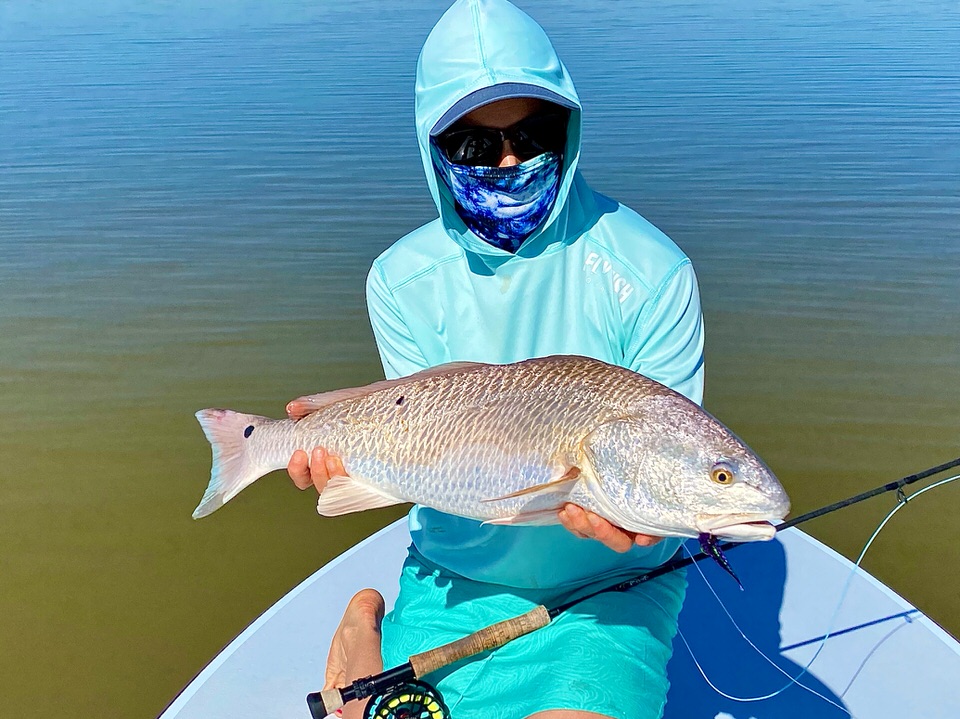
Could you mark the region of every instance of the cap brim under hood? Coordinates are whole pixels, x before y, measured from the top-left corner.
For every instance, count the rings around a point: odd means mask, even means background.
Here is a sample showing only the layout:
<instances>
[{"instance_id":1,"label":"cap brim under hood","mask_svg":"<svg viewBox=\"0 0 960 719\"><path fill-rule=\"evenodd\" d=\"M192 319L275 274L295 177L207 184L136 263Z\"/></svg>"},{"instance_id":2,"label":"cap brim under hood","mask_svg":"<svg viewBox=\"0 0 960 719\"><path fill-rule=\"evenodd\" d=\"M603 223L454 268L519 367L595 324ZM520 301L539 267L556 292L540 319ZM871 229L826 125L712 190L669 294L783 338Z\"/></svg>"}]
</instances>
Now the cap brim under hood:
<instances>
[{"instance_id":1,"label":"cap brim under hood","mask_svg":"<svg viewBox=\"0 0 960 719\"><path fill-rule=\"evenodd\" d=\"M497 99L528 96L551 100L571 110L560 186L554 207L544 223L527 240L525 245L544 245L550 241L551 229L564 212L579 157L581 133L581 105L572 81L543 29L528 15L505 0L458 0L444 13L425 41L417 65L416 92L416 121L418 141L429 189L438 208L443 225L449 235L466 249L479 254L509 254L483 241L467 229L455 210L454 203L444 183L439 180L435 169L431 136L444 129L475 107Z\"/></svg>"}]
</instances>

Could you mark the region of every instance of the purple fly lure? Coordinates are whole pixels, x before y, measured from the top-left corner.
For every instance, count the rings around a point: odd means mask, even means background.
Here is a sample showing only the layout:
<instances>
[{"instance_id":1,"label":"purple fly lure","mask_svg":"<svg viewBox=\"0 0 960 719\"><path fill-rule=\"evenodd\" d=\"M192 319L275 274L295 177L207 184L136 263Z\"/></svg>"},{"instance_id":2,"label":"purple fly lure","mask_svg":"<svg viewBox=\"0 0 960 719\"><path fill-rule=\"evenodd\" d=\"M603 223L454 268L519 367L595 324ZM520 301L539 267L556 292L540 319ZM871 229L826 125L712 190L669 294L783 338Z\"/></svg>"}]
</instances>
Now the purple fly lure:
<instances>
[{"instance_id":1,"label":"purple fly lure","mask_svg":"<svg viewBox=\"0 0 960 719\"><path fill-rule=\"evenodd\" d=\"M701 533L698 538L701 551L705 554L713 558L720 567L734 578L742 591L743 586L735 572L722 552L716 537L707 533Z\"/></svg>"}]
</instances>

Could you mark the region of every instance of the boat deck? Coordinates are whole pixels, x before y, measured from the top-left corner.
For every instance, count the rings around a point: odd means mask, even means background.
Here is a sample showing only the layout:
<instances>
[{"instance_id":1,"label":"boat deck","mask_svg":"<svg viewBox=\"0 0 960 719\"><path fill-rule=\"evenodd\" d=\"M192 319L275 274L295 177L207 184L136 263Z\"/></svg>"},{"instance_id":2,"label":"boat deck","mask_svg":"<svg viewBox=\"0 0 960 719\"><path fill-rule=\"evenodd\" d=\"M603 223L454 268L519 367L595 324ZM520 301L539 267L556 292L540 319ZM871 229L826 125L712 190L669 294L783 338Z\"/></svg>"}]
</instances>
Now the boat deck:
<instances>
[{"instance_id":1,"label":"boat deck","mask_svg":"<svg viewBox=\"0 0 960 719\"><path fill-rule=\"evenodd\" d=\"M669 719L766 719L800 719L853 716L864 719L956 719L960 714L960 643L898 595L862 570L857 570L822 651L800 682L823 697L794 685L770 700L746 703L727 700L707 685L678 635L669 669L671 688L665 715ZM679 626L708 677L721 691L743 697L766 695L784 687L790 680L756 651L760 650L788 674L795 677L820 648L852 568L849 561L801 531L791 528L771 542L744 545L728 556L741 578L745 591L709 561L698 565L754 647L742 638L696 569L687 570L690 586ZM405 520L399 520L330 562L276 603L226 647L167 708L160 719L280 719L309 718L304 695L321 688L329 642L350 596L361 587L372 586L383 592L389 609L396 597L396 582L409 540Z\"/></svg>"}]
</instances>

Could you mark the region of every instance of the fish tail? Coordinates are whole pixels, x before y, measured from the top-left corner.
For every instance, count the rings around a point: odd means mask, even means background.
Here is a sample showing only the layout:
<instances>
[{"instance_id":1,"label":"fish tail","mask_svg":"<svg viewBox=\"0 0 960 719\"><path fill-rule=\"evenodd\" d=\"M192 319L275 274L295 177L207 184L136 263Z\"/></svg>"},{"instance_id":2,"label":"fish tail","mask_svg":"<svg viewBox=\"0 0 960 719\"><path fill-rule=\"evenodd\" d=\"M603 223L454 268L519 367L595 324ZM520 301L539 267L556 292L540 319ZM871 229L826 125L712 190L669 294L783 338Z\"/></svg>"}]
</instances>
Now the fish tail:
<instances>
[{"instance_id":1,"label":"fish tail","mask_svg":"<svg viewBox=\"0 0 960 719\"><path fill-rule=\"evenodd\" d=\"M282 467L268 466L264 463L264 452L251 452L252 438L261 434L255 431L266 424L277 422L261 416L245 414L223 409L204 409L195 414L212 448L212 465L210 481L202 498L192 517L197 519L211 514L249 485L272 470Z\"/></svg>"}]
</instances>

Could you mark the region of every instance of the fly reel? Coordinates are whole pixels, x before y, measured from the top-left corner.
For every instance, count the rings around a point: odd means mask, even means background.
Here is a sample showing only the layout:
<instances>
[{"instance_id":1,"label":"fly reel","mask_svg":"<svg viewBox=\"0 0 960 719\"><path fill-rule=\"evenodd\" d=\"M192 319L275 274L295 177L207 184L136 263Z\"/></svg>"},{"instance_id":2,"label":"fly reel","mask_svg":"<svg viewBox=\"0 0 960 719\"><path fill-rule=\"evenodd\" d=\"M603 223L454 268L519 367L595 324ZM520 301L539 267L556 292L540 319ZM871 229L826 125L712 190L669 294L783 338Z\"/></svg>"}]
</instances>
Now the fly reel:
<instances>
[{"instance_id":1,"label":"fly reel","mask_svg":"<svg viewBox=\"0 0 960 719\"><path fill-rule=\"evenodd\" d=\"M437 689L425 682L417 680L403 683L371 698L364 713L364 719L450 719L450 713Z\"/></svg>"}]
</instances>

